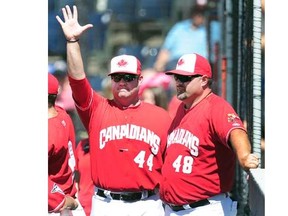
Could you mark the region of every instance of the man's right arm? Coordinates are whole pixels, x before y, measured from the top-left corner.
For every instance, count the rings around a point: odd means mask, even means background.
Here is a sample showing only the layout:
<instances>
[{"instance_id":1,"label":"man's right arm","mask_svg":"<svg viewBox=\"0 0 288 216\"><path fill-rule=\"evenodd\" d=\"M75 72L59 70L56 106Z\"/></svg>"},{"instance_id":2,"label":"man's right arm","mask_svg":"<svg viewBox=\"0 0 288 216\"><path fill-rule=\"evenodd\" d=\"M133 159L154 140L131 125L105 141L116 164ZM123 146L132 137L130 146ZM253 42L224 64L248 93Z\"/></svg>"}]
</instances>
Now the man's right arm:
<instances>
[{"instance_id":1,"label":"man's right arm","mask_svg":"<svg viewBox=\"0 0 288 216\"><path fill-rule=\"evenodd\" d=\"M250 169L254 169L258 168L259 164L259 157L255 154L251 153L251 145L246 131L237 128L237 129L232 130L229 137L229 141L231 144L235 152L240 165L246 172Z\"/></svg>"},{"instance_id":2,"label":"man's right arm","mask_svg":"<svg viewBox=\"0 0 288 216\"><path fill-rule=\"evenodd\" d=\"M81 53L79 42L72 43L68 42L67 43L67 69L68 75L72 78L76 80L80 80L85 78L86 76L84 71L84 67L82 58Z\"/></svg>"}]
</instances>

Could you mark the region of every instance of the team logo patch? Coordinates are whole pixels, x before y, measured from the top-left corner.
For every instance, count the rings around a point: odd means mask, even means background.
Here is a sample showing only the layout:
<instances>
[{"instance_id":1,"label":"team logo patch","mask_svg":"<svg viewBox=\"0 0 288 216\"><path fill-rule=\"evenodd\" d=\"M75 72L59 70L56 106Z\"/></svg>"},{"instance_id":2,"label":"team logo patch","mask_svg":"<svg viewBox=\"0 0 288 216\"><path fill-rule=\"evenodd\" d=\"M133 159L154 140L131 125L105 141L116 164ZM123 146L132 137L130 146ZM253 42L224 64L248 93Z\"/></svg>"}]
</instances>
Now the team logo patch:
<instances>
[{"instance_id":1,"label":"team logo patch","mask_svg":"<svg viewBox=\"0 0 288 216\"><path fill-rule=\"evenodd\" d=\"M181 66L182 65L185 63L183 59L182 58L178 61L177 65Z\"/></svg>"},{"instance_id":2,"label":"team logo patch","mask_svg":"<svg viewBox=\"0 0 288 216\"><path fill-rule=\"evenodd\" d=\"M56 183L55 182L51 191L51 193L60 193L64 195L66 195L64 193Z\"/></svg>"},{"instance_id":3,"label":"team logo patch","mask_svg":"<svg viewBox=\"0 0 288 216\"><path fill-rule=\"evenodd\" d=\"M61 123L65 128L67 124L66 123L63 119L61 122Z\"/></svg>"},{"instance_id":4,"label":"team logo patch","mask_svg":"<svg viewBox=\"0 0 288 216\"><path fill-rule=\"evenodd\" d=\"M236 115L233 113L229 113L231 114L227 114L228 119L228 123L229 122L235 123L239 120L241 119Z\"/></svg>"},{"instance_id":5,"label":"team logo patch","mask_svg":"<svg viewBox=\"0 0 288 216\"><path fill-rule=\"evenodd\" d=\"M126 67L128 63L128 62L123 59L122 59L117 63L118 67Z\"/></svg>"}]
</instances>

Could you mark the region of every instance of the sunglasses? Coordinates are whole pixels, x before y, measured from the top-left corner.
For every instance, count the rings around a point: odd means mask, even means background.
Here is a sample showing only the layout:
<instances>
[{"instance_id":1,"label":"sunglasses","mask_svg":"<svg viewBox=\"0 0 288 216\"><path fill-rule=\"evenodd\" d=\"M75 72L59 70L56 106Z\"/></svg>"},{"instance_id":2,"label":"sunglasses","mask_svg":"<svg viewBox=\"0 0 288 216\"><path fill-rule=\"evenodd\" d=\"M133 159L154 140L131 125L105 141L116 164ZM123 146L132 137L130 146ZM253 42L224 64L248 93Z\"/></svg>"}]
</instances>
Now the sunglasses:
<instances>
[{"instance_id":1,"label":"sunglasses","mask_svg":"<svg viewBox=\"0 0 288 216\"><path fill-rule=\"evenodd\" d=\"M180 75L176 75L175 73L174 77L175 81L180 81L181 83L190 82L192 79L203 76L201 75L188 76Z\"/></svg>"},{"instance_id":2,"label":"sunglasses","mask_svg":"<svg viewBox=\"0 0 288 216\"><path fill-rule=\"evenodd\" d=\"M112 74L111 77L112 80L117 83L121 81L122 78L125 82L129 82L133 81L139 77L137 75L129 74Z\"/></svg>"}]
</instances>

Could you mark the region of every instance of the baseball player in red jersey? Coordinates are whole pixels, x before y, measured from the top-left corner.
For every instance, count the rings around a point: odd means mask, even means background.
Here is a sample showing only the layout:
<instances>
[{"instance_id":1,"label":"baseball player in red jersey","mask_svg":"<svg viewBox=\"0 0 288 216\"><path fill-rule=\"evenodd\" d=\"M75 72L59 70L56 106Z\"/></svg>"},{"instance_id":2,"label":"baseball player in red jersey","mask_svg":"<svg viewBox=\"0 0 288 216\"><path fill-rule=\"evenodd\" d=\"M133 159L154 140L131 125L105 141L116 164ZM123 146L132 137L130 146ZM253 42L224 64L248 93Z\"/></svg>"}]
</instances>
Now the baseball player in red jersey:
<instances>
[{"instance_id":1,"label":"baseball player in red jersey","mask_svg":"<svg viewBox=\"0 0 288 216\"><path fill-rule=\"evenodd\" d=\"M168 129L171 123L171 119L166 111L160 107L140 101L138 96L139 86L142 81L141 64L136 57L129 55L122 55L112 58L110 66L110 73L113 96L112 100L107 99L96 93L91 87L85 74L81 56L80 45L78 41L83 32L92 27L92 23L80 27L78 20L77 8L73 5L73 14L69 6L62 9L64 19L64 23L58 15L56 17L62 28L67 41L67 62L69 79L78 113L89 135L92 180L95 186L95 192L92 202L91 216L113 216L117 215L128 216L164 216L163 206L158 194L158 188L162 179L161 170L167 138Z\"/></svg>"},{"instance_id":2,"label":"baseball player in red jersey","mask_svg":"<svg viewBox=\"0 0 288 216\"><path fill-rule=\"evenodd\" d=\"M50 213L59 211L64 203L63 198L60 194L68 195L69 196L74 197L77 191L74 182L73 178L73 174L75 166L75 160L73 152L73 141L75 144L75 138L74 129L72 121L66 112L61 107L55 106L55 102L57 97L58 91L59 86L58 81L52 74L48 73L48 181L48 197L54 197L54 199L48 199L48 210ZM75 204L77 207L77 203L75 200Z\"/></svg>"},{"instance_id":3,"label":"baseball player in red jersey","mask_svg":"<svg viewBox=\"0 0 288 216\"><path fill-rule=\"evenodd\" d=\"M251 146L244 126L238 115L229 103L222 98L213 93L211 89L212 81L212 74L209 62L203 57L197 54L185 54L179 59L175 70L167 71L166 74L173 75L175 80L177 93L177 98L183 102L178 108L169 131L167 146L164 163L162 169L163 181L160 187L160 196L165 204L165 216L186 215L200 215L227 216L236 215L237 211L236 207L236 203L231 200L228 194L232 189L234 180L236 157L243 169L247 171L251 168L257 168L259 164L258 157L251 153Z\"/></svg>"},{"instance_id":4,"label":"baseball player in red jersey","mask_svg":"<svg viewBox=\"0 0 288 216\"><path fill-rule=\"evenodd\" d=\"M75 149L75 135L73 122L70 117L63 108L55 105L58 92L58 80L52 74L48 73L48 213L55 215L61 215L61 212L67 209L71 209L73 210L78 206L78 202L74 199L77 191L74 179L75 159L74 155Z\"/></svg>"},{"instance_id":5,"label":"baseball player in red jersey","mask_svg":"<svg viewBox=\"0 0 288 216\"><path fill-rule=\"evenodd\" d=\"M75 156L78 169L77 171L78 175L76 175L76 180L78 184L78 198L87 216L89 216L91 211L92 196L94 193L94 186L93 182L91 178L90 154L90 152L89 139L85 137L85 139L79 141L79 143L77 144Z\"/></svg>"}]
</instances>

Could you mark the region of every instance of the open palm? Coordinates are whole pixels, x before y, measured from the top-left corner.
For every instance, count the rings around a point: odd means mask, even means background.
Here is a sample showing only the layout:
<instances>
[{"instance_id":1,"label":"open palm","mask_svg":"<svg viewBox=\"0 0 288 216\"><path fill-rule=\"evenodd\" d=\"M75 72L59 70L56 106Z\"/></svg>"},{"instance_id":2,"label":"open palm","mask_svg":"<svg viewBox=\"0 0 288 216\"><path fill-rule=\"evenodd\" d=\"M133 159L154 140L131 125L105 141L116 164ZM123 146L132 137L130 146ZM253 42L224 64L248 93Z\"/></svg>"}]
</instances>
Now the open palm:
<instances>
[{"instance_id":1,"label":"open palm","mask_svg":"<svg viewBox=\"0 0 288 216\"><path fill-rule=\"evenodd\" d=\"M62 28L62 29L67 41L75 41L79 39L79 38L82 34L84 32L88 29L93 27L93 25L91 24L87 24L83 26L80 25L78 21L78 15L77 8L74 4L73 9L73 13L72 13L70 8L67 4L64 9L63 7L62 10L63 15L64 19L64 23L59 16L56 16L57 21L58 21Z\"/></svg>"}]
</instances>

